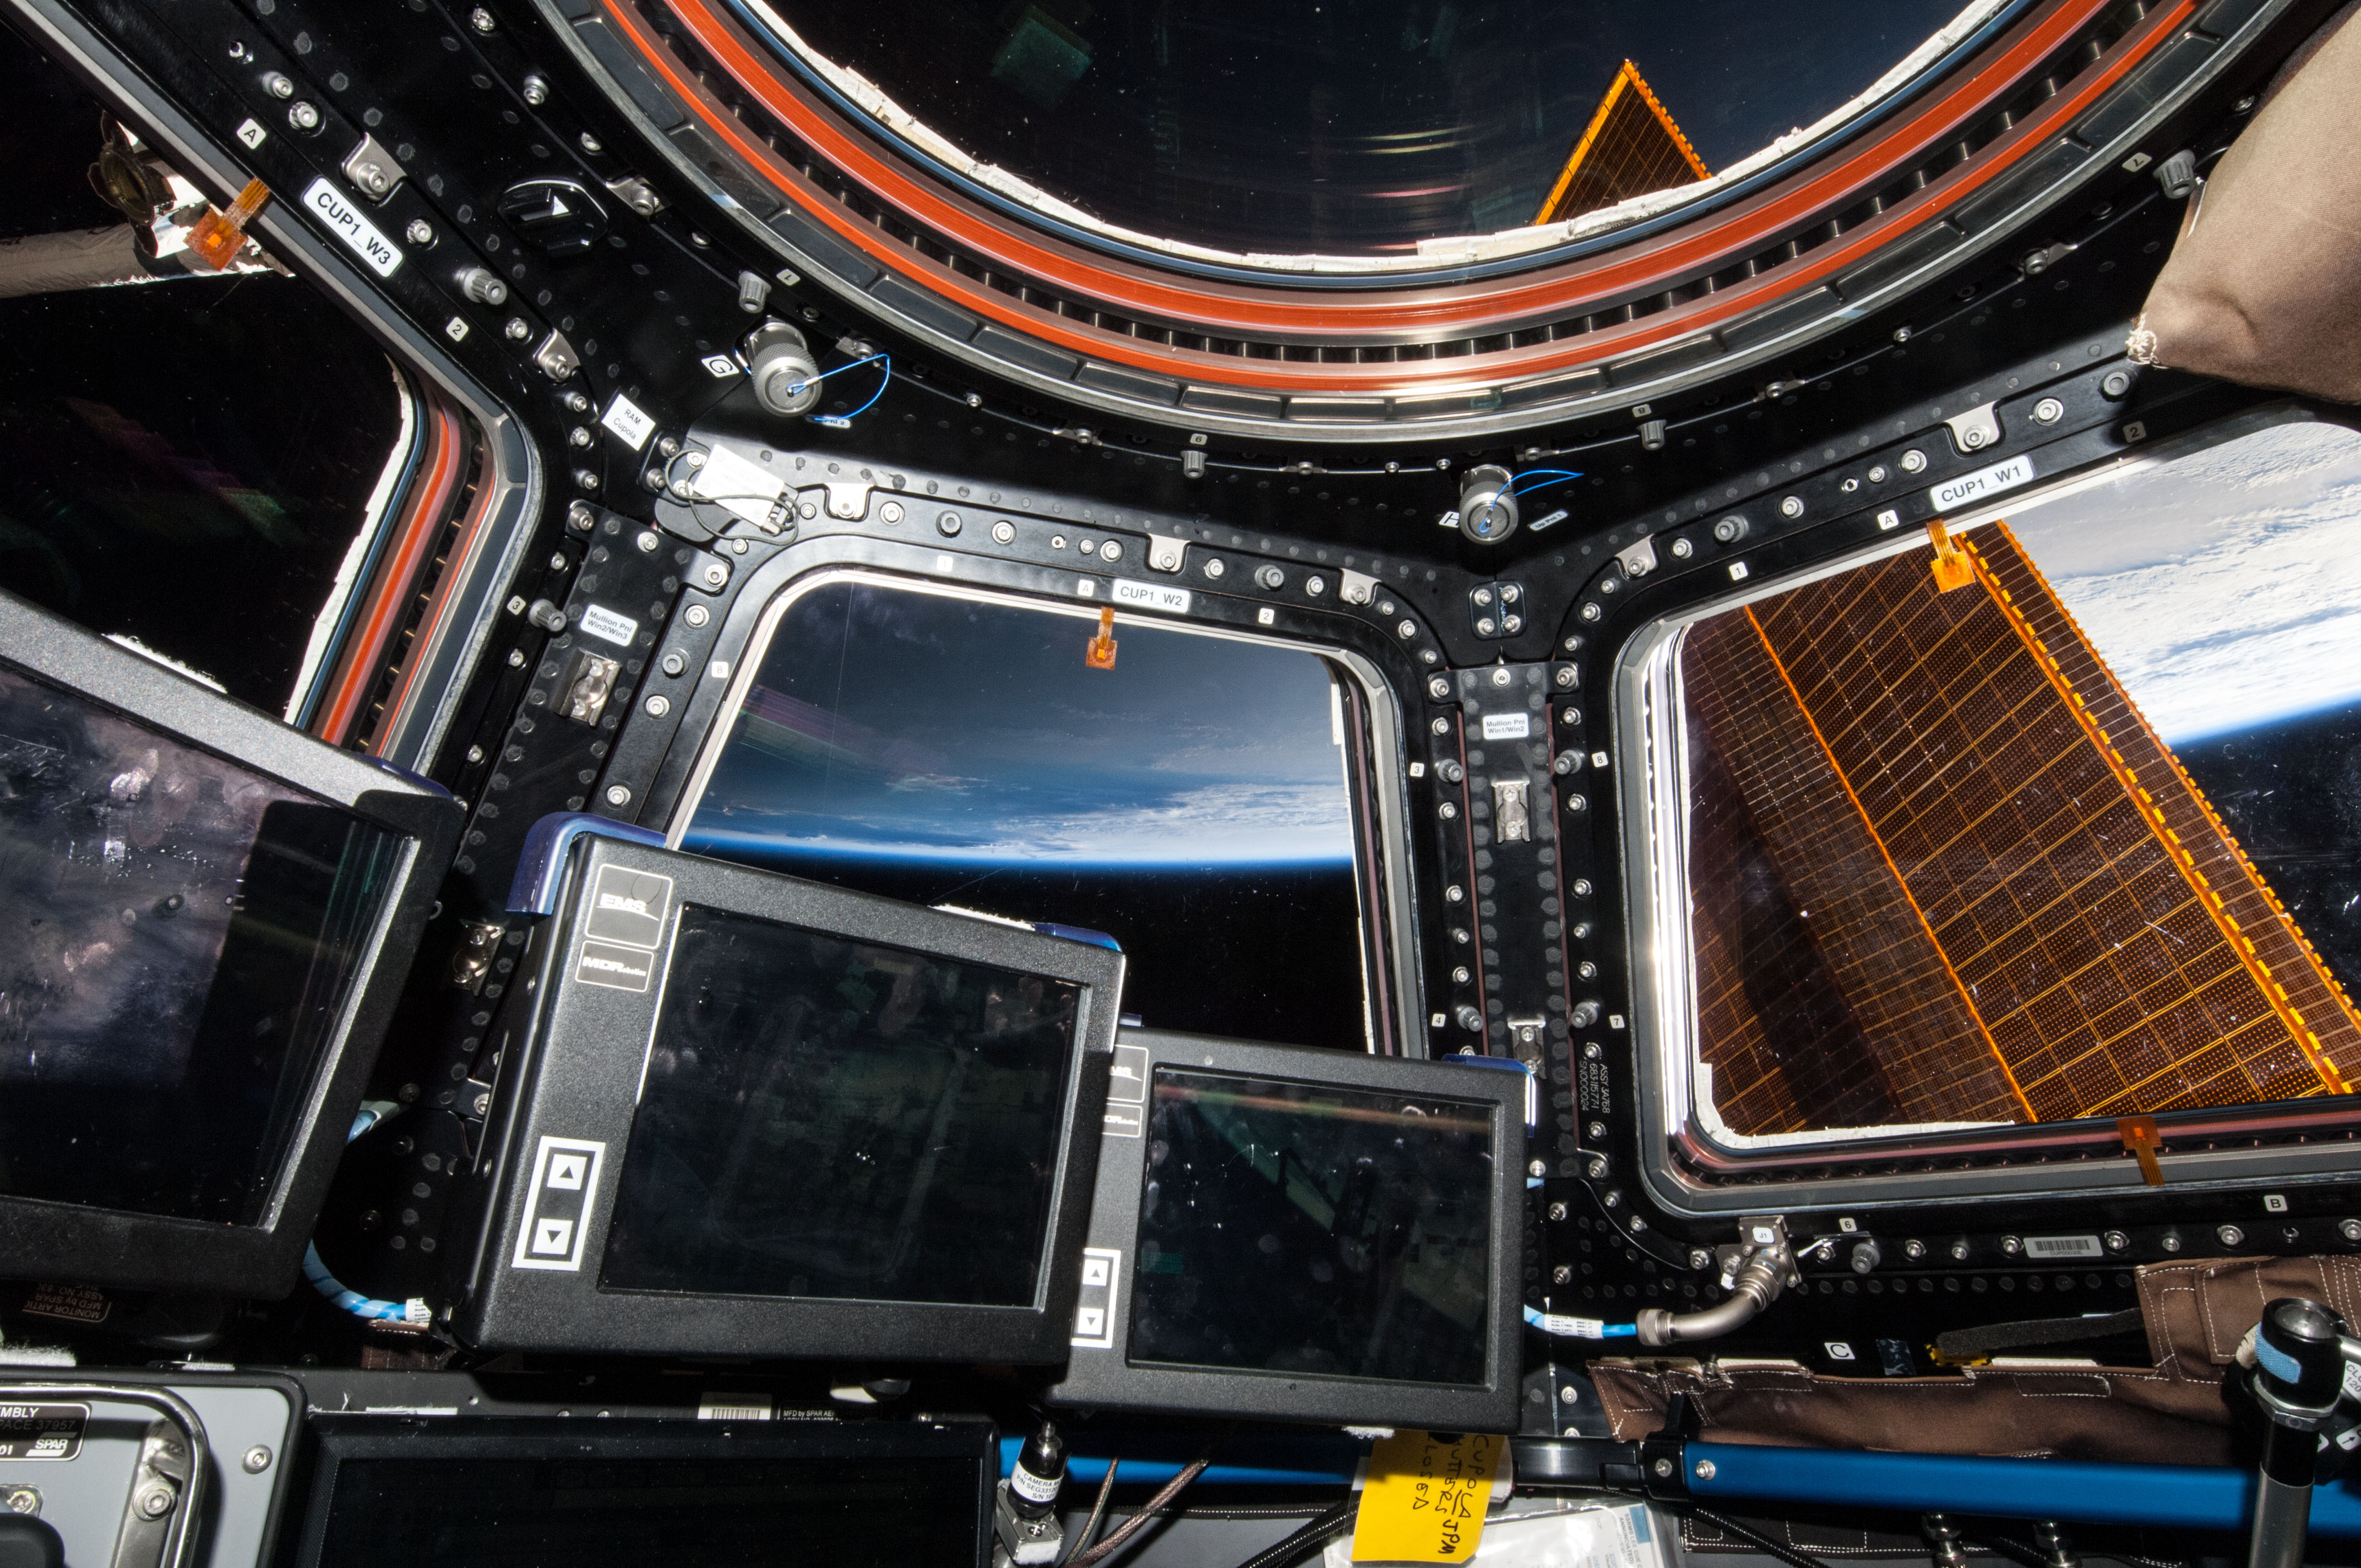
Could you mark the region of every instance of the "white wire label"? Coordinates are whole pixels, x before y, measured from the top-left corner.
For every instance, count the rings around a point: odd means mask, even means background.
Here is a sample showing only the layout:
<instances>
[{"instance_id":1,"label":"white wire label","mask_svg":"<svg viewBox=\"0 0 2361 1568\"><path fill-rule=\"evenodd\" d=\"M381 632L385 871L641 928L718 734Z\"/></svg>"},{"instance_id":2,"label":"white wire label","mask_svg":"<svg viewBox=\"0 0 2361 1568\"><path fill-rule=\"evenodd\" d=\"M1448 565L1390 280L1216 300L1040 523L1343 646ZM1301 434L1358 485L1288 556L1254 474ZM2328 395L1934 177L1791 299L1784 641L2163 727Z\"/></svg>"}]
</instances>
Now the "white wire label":
<instances>
[{"instance_id":1,"label":"white wire label","mask_svg":"<svg viewBox=\"0 0 2361 1568\"><path fill-rule=\"evenodd\" d=\"M1556 1337L1602 1340L1606 1337L1604 1321L1545 1312L1543 1316L1543 1325L1546 1332Z\"/></svg>"},{"instance_id":2,"label":"white wire label","mask_svg":"<svg viewBox=\"0 0 2361 1568\"><path fill-rule=\"evenodd\" d=\"M1173 613L1186 613L1192 599L1189 590L1125 579L1115 578L1112 586L1112 598L1118 603Z\"/></svg>"},{"instance_id":3,"label":"white wire label","mask_svg":"<svg viewBox=\"0 0 2361 1568\"><path fill-rule=\"evenodd\" d=\"M402 264L404 253L324 178L315 180L303 195L302 203L379 277L390 277Z\"/></svg>"}]
</instances>

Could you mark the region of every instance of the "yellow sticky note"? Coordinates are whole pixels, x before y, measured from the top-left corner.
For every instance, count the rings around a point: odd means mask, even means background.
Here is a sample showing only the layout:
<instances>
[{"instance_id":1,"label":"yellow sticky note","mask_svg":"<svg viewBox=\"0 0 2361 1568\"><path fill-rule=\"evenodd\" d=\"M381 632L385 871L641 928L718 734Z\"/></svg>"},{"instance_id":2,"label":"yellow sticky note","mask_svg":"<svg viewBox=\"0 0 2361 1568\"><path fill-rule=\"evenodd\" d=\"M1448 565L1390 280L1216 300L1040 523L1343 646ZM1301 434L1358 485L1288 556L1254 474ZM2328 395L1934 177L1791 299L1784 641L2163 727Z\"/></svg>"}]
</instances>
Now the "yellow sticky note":
<instances>
[{"instance_id":1,"label":"yellow sticky note","mask_svg":"<svg viewBox=\"0 0 2361 1568\"><path fill-rule=\"evenodd\" d=\"M1490 1485L1506 1441L1499 1436L1401 1431L1378 1443L1371 1454L1353 1537L1352 1560L1356 1563L1450 1563L1465 1562L1476 1554L1490 1496Z\"/></svg>"}]
</instances>

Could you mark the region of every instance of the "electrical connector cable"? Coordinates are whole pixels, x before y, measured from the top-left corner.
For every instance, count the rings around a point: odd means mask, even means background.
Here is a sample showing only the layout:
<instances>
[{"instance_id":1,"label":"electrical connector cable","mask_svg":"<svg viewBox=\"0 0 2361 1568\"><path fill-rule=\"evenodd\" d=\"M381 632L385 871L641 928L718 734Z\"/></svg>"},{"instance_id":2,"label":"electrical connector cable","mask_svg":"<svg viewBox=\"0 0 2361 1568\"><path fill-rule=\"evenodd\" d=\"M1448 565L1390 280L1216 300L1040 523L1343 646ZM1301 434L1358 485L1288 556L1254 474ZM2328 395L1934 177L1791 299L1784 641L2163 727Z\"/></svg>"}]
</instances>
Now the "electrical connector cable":
<instances>
[{"instance_id":1,"label":"electrical connector cable","mask_svg":"<svg viewBox=\"0 0 2361 1568\"><path fill-rule=\"evenodd\" d=\"M307 1244L302 1269L306 1279L321 1295L339 1309L365 1320L393 1322L423 1329L432 1323L431 1310L423 1298L413 1298L403 1303L368 1298L342 1285L328 1269L313 1244ZM390 1102L364 1102L348 1129L347 1145L371 1130L400 1107Z\"/></svg>"},{"instance_id":2,"label":"electrical connector cable","mask_svg":"<svg viewBox=\"0 0 2361 1568\"><path fill-rule=\"evenodd\" d=\"M1090 1513L1081 1530L1059 1559L1056 1568L1065 1568L1078 1555L1088 1549L1104 1517L1121 1462L1120 1456L1110 1458Z\"/></svg>"},{"instance_id":3,"label":"electrical connector cable","mask_svg":"<svg viewBox=\"0 0 2361 1568\"><path fill-rule=\"evenodd\" d=\"M1071 1560L1071 1568L1092 1568L1116 1554L1167 1509L1176 1497L1209 1466L1212 1457L1210 1449L1183 1469L1154 1495L1139 1511L1096 1545L1084 1549Z\"/></svg>"},{"instance_id":4,"label":"electrical connector cable","mask_svg":"<svg viewBox=\"0 0 2361 1568\"><path fill-rule=\"evenodd\" d=\"M1294 1568L1308 1554L1353 1527L1357 1506L1357 1494L1350 1494L1318 1515L1293 1532L1246 1560L1238 1568Z\"/></svg>"},{"instance_id":5,"label":"electrical connector cable","mask_svg":"<svg viewBox=\"0 0 2361 1568\"><path fill-rule=\"evenodd\" d=\"M1523 1308L1523 1320L1528 1325L1554 1337L1598 1340L1637 1337L1639 1331L1636 1323L1612 1323L1546 1312L1529 1304Z\"/></svg>"},{"instance_id":6,"label":"electrical connector cable","mask_svg":"<svg viewBox=\"0 0 2361 1568\"><path fill-rule=\"evenodd\" d=\"M808 415L812 422L837 429L849 429L851 421L866 411L877 402L890 383L892 374L890 355L882 352L860 358L821 373L806 381L797 382L789 389L790 393L799 393L805 387L813 386L832 377L871 363L881 363L883 372L880 381L869 400L857 408L842 415Z\"/></svg>"},{"instance_id":7,"label":"electrical connector cable","mask_svg":"<svg viewBox=\"0 0 2361 1568\"><path fill-rule=\"evenodd\" d=\"M1548 488L1585 477L1581 472L1552 469L1535 469L1515 476L1511 481L1511 495L1521 495L1532 490ZM1527 484L1528 479L1539 482Z\"/></svg>"}]
</instances>

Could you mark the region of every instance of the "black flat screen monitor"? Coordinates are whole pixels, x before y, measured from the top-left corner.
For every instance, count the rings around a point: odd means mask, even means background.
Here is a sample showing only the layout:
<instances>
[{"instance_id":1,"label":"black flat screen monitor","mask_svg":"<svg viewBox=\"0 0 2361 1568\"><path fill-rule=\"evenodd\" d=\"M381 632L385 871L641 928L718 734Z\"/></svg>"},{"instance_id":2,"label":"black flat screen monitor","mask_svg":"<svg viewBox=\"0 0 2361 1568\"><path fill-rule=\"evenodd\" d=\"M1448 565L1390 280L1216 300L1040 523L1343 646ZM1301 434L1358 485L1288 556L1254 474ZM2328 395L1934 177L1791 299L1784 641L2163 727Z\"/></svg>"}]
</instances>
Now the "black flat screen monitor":
<instances>
[{"instance_id":1,"label":"black flat screen monitor","mask_svg":"<svg viewBox=\"0 0 2361 1568\"><path fill-rule=\"evenodd\" d=\"M459 825L457 806L440 790L316 741L141 656L0 595L0 1273L130 1286L282 1294L288 1288Z\"/></svg>"},{"instance_id":2,"label":"black flat screen monitor","mask_svg":"<svg viewBox=\"0 0 2361 1568\"><path fill-rule=\"evenodd\" d=\"M1521 1076L1440 1062L1346 1058L1294 1048L1131 1030L1118 1039L1067 1376L1051 1396L1061 1405L1499 1431L1514 1431L1521 1371L1521 1216L1525 1085Z\"/></svg>"},{"instance_id":3,"label":"black flat screen monitor","mask_svg":"<svg viewBox=\"0 0 2361 1568\"><path fill-rule=\"evenodd\" d=\"M465 1331L488 1347L1047 1361L1059 1359L1096 1145L1096 1131L1124 962L1114 950L598 837L572 850L569 889L535 951L536 1003L486 1170L496 1209L477 1249Z\"/></svg>"},{"instance_id":4,"label":"black flat screen monitor","mask_svg":"<svg viewBox=\"0 0 2361 1568\"><path fill-rule=\"evenodd\" d=\"M311 1422L312 1471L292 1568L412 1568L416 1565L826 1563L832 1568L984 1568L989 1533L985 1520L998 1468L994 1426L982 1420L835 1422L500 1417L412 1420L328 1415Z\"/></svg>"}]
</instances>

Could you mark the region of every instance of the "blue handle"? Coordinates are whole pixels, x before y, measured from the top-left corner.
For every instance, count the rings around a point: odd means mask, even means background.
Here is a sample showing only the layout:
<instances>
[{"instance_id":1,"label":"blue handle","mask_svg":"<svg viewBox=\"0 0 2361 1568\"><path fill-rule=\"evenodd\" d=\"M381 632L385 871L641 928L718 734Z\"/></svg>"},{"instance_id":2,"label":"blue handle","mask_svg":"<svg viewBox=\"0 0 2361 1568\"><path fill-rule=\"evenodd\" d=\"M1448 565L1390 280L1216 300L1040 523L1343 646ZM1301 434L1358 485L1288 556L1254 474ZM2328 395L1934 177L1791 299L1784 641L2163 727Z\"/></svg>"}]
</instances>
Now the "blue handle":
<instances>
[{"instance_id":1,"label":"blue handle","mask_svg":"<svg viewBox=\"0 0 2361 1568\"><path fill-rule=\"evenodd\" d=\"M1688 1486L1700 1497L1730 1497L2067 1522L2139 1525L2235 1533L2247 1528L2255 1483L2250 1472L2231 1468L1883 1453L1691 1442L1685 1450ZM2342 1483L2314 1488L2310 1530L2322 1537L2361 1538L2361 1500Z\"/></svg>"}]
</instances>

